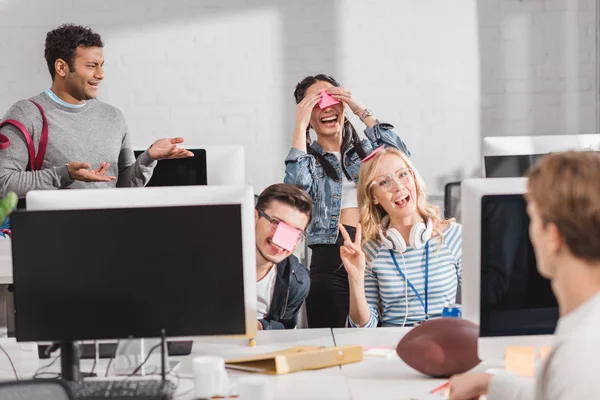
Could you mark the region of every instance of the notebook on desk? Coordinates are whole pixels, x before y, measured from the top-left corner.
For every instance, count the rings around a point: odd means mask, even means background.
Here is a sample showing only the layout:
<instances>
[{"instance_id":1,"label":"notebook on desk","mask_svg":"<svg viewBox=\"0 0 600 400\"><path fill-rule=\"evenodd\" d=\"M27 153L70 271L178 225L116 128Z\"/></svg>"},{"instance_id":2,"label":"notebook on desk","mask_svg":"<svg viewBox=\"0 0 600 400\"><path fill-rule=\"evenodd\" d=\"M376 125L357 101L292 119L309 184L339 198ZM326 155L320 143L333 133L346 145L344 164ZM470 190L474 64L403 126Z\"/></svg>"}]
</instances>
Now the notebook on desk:
<instances>
[{"instance_id":1,"label":"notebook on desk","mask_svg":"<svg viewBox=\"0 0 600 400\"><path fill-rule=\"evenodd\" d=\"M311 370L332 367L362 361L363 355L361 345L351 345L349 346L337 347L299 346L264 354L240 358L227 360L225 362L227 368L250 372L254 372L277 375L306 370Z\"/></svg>"}]
</instances>

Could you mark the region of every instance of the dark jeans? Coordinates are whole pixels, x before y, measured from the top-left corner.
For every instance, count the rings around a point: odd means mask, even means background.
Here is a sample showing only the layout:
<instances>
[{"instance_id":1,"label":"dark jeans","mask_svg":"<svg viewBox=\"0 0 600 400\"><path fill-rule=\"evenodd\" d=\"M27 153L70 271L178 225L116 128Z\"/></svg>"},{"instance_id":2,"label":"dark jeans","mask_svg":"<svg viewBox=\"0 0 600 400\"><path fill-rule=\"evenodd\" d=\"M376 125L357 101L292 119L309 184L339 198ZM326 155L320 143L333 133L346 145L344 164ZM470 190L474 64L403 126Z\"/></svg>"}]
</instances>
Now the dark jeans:
<instances>
[{"instance_id":1,"label":"dark jeans","mask_svg":"<svg viewBox=\"0 0 600 400\"><path fill-rule=\"evenodd\" d=\"M345 327L349 311L349 291L348 276L340 257L340 248L344 241L340 232L336 244L311 245L312 254L310 268L311 287L306 302L307 321L309 328L326 328ZM354 240L356 229L346 225L345 227L353 241Z\"/></svg>"}]
</instances>

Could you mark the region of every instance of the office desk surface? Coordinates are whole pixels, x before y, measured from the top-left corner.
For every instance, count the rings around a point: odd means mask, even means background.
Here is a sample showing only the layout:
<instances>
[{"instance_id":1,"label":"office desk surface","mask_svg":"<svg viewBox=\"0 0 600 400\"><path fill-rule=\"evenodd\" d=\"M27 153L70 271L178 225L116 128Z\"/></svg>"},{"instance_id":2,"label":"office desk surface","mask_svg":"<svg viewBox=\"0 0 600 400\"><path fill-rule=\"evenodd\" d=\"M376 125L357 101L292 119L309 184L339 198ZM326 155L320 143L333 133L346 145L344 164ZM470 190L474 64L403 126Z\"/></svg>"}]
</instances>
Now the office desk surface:
<instances>
[{"instance_id":1,"label":"office desk surface","mask_svg":"<svg viewBox=\"0 0 600 400\"><path fill-rule=\"evenodd\" d=\"M392 399L397 400L422 399L434 388L445 382L445 380L429 378L413 370L395 355L390 359L364 357L363 362L313 371L305 371L278 376L265 375L271 384L275 399L297 400L304 399ZM195 356L208 355L216 355L228 358L264 353L302 345L326 346L359 344L365 347L373 346L394 348L410 328L378 328L374 329L305 329L278 331L258 331L256 347L250 347L247 339L227 339L220 337L194 337L194 344L191 355L183 357L172 357L171 360L181 361L176 370L180 378L176 399L187 400L193 399L192 360ZM40 366L47 365L51 360L38 360L37 355L37 346L32 343L21 344L12 339L0 339L0 344L10 355L21 378L30 378ZM5 355L0 351L0 380L13 380L14 376L9 362ZM245 372L228 370L229 381L235 386L240 377L249 375ZM100 376L104 375L109 360L102 359L96 369ZM82 360L81 367L82 371L89 371L92 366L92 360ZM47 372L58 372L60 368L58 361ZM485 366L480 364L476 369L483 370Z\"/></svg>"},{"instance_id":2,"label":"office desk surface","mask_svg":"<svg viewBox=\"0 0 600 400\"><path fill-rule=\"evenodd\" d=\"M192 360L194 356L209 355L217 355L226 358L234 358L257 354L266 353L296 346L323 346L330 347L334 346L333 337L330 329L298 329L296 330L261 331L256 336L256 347L250 347L247 339L230 340L216 337L212 338L200 337L195 339L191 356L182 358L179 373L183 376L191 376L192 368ZM315 371L305 371L277 376L265 375L272 385L273 394L275 399L351 399L346 378L339 366ZM245 372L227 369L230 382L236 383L239 378L249 374ZM184 386L191 388L192 383L188 378ZM182 399L192 399L191 395Z\"/></svg>"},{"instance_id":3,"label":"office desk surface","mask_svg":"<svg viewBox=\"0 0 600 400\"><path fill-rule=\"evenodd\" d=\"M341 367L344 374L348 379L348 383L353 399L392 399L397 400L419 398L446 381L442 379L434 379L421 374L407 365L394 353L392 359L373 358L365 356L361 363L345 365ZM336 345L340 346L352 344L359 344L365 347L387 347L394 350L403 336L408 332L411 328L373 328L369 329L332 329Z\"/></svg>"},{"instance_id":4,"label":"office desk surface","mask_svg":"<svg viewBox=\"0 0 600 400\"><path fill-rule=\"evenodd\" d=\"M334 346L331 329L312 329L307 330L265 331L258 332L256 347L250 347L247 339L228 339L216 337L195 337L191 355L183 357L171 357L170 361L181 361L175 370L180 378L177 393L177 399L186 400L193 400L192 360L195 356L208 355L215 355L227 358L264 353L301 345ZM275 399L297 400L306 399L351 399L347 380L339 366L315 371L305 371L279 376L271 376L265 375L270 382ZM21 344L12 339L0 339L0 344L7 351L15 365L21 379L31 378L38 368L48 364L53 360L37 360L37 346L33 343ZM0 351L0 380L14 380L14 374L6 356ZM228 370L228 376L235 389L238 379L249 374L241 371ZM103 358L95 369L100 376L104 376L109 361ZM91 371L93 360L81 360L81 371ZM45 372L59 372L61 363L57 362ZM110 377L116 379L122 379L125 377Z\"/></svg>"},{"instance_id":5,"label":"office desk surface","mask_svg":"<svg viewBox=\"0 0 600 400\"><path fill-rule=\"evenodd\" d=\"M12 263L12 255L11 240L8 238L4 238L0 237L0 284L10 284L13 282Z\"/></svg>"}]
</instances>

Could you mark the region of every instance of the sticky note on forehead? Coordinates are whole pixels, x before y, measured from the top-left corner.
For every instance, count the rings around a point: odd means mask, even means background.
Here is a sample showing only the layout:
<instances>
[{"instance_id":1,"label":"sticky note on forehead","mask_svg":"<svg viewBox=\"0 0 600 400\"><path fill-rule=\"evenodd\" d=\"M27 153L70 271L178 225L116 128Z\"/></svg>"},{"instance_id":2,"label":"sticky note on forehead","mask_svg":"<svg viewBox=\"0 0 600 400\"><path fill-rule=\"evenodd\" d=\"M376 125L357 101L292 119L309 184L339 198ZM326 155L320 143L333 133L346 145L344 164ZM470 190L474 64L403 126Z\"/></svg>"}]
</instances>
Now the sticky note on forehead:
<instances>
[{"instance_id":1,"label":"sticky note on forehead","mask_svg":"<svg viewBox=\"0 0 600 400\"><path fill-rule=\"evenodd\" d=\"M323 109L332 105L339 103L339 100L336 99L329 94L327 93L326 89L324 89L320 92L321 98L321 99L318 104L321 109Z\"/></svg>"},{"instance_id":2,"label":"sticky note on forehead","mask_svg":"<svg viewBox=\"0 0 600 400\"><path fill-rule=\"evenodd\" d=\"M275 244L283 248L288 251L292 251L294 247L297 243L298 238L301 233L300 230L289 225L284 222L279 222L276 230L272 240Z\"/></svg>"}]
</instances>

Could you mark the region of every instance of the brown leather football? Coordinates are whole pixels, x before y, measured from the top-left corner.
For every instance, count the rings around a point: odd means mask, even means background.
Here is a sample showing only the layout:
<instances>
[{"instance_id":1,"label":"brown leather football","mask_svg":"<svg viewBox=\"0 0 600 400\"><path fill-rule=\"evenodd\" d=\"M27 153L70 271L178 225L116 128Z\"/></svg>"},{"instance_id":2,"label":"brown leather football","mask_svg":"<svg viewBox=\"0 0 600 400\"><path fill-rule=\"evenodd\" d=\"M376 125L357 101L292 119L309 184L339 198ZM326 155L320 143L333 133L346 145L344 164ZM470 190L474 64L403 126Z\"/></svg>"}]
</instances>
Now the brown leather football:
<instances>
[{"instance_id":1,"label":"brown leather football","mask_svg":"<svg viewBox=\"0 0 600 400\"><path fill-rule=\"evenodd\" d=\"M480 363L477 352L477 343L479 331L478 326L472 322L456 318L442 318L426 321L410 330L398 343L396 351L400 358L409 366L426 375L439 378L444 378L468 371Z\"/></svg>"}]
</instances>

